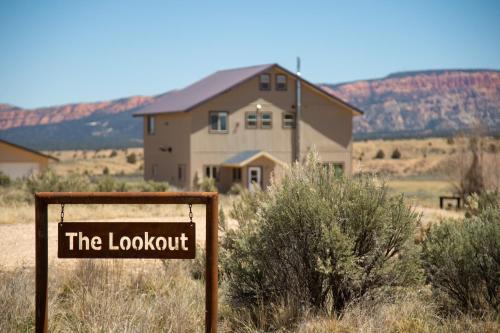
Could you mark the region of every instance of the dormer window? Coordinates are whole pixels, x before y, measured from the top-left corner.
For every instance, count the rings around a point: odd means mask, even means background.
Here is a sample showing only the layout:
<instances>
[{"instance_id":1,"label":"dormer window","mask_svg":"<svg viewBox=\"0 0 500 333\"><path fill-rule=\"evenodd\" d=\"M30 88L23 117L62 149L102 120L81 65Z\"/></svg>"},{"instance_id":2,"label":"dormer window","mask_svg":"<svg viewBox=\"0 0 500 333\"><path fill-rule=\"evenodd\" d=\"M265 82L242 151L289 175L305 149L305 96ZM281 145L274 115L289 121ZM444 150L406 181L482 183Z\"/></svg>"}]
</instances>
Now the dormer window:
<instances>
[{"instance_id":1,"label":"dormer window","mask_svg":"<svg viewBox=\"0 0 500 333\"><path fill-rule=\"evenodd\" d=\"M287 89L287 76L283 74L276 74L276 88L274 88L278 91L286 91Z\"/></svg>"},{"instance_id":2,"label":"dormer window","mask_svg":"<svg viewBox=\"0 0 500 333\"><path fill-rule=\"evenodd\" d=\"M260 74L259 79L259 88L264 91L271 90L271 78L270 74Z\"/></svg>"}]
</instances>

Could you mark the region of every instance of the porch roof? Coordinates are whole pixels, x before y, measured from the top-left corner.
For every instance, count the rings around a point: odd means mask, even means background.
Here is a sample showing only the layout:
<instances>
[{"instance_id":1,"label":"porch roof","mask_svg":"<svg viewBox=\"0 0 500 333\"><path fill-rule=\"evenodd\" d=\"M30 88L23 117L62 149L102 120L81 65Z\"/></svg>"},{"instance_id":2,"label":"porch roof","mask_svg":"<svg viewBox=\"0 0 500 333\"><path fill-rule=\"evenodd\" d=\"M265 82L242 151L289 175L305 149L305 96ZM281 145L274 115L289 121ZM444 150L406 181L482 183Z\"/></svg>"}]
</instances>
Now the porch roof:
<instances>
[{"instance_id":1,"label":"porch roof","mask_svg":"<svg viewBox=\"0 0 500 333\"><path fill-rule=\"evenodd\" d=\"M283 165L284 163L265 151L257 150L246 150L248 151L243 151L231 157L222 163L221 166L226 167L243 167L255 160L261 157L264 157L272 161L277 164Z\"/></svg>"}]
</instances>

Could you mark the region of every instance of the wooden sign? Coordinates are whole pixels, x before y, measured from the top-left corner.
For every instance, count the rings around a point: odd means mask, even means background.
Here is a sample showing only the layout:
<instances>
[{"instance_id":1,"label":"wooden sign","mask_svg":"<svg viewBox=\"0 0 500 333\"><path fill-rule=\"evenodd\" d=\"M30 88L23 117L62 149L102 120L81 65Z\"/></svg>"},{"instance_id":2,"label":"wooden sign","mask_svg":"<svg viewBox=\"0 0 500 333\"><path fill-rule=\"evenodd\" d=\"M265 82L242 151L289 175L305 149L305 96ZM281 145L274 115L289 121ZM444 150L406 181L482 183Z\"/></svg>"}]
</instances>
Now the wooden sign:
<instances>
[{"instance_id":1,"label":"wooden sign","mask_svg":"<svg viewBox=\"0 0 500 333\"><path fill-rule=\"evenodd\" d=\"M196 254L195 247L195 223L161 222L137 222L125 223L119 222L115 223L103 222L66 222L58 224L58 258L147 258L170 259L194 259Z\"/></svg>"},{"instance_id":2,"label":"wooden sign","mask_svg":"<svg viewBox=\"0 0 500 333\"><path fill-rule=\"evenodd\" d=\"M145 205L149 204L162 205L187 204L189 208L193 205L204 205L206 218L205 243L205 333L217 333L218 268L218 194L213 192L63 192L44 192L35 194L35 254L36 258L35 311L35 333L48 333L48 229L48 205L77 205L81 204L92 205ZM191 259L195 258L195 223L175 223L161 222L129 223L63 222L58 225L58 257L63 258L173 258ZM190 219L192 214L190 209Z\"/></svg>"}]
</instances>

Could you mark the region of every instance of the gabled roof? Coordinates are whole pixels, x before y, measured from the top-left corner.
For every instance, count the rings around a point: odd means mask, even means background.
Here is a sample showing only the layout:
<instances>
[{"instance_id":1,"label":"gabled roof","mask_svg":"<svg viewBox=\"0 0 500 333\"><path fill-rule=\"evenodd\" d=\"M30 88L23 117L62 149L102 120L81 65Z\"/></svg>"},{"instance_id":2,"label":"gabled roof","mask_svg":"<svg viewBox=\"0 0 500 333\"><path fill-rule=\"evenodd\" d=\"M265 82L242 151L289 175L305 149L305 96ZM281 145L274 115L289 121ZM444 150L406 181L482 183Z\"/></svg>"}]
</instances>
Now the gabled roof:
<instances>
[{"instance_id":1,"label":"gabled roof","mask_svg":"<svg viewBox=\"0 0 500 333\"><path fill-rule=\"evenodd\" d=\"M257 159L261 157L265 157L277 164L283 165L284 163L265 151L257 150L249 150L238 153L225 161L220 165L230 167L242 167Z\"/></svg>"},{"instance_id":2,"label":"gabled roof","mask_svg":"<svg viewBox=\"0 0 500 333\"><path fill-rule=\"evenodd\" d=\"M138 112L134 113L134 116L139 116L164 113L187 111L210 99L223 93L235 86L242 83L258 74L271 68L274 64L263 65L218 71L180 90L175 90L167 93L162 96L156 101Z\"/></svg>"},{"instance_id":3,"label":"gabled roof","mask_svg":"<svg viewBox=\"0 0 500 333\"><path fill-rule=\"evenodd\" d=\"M141 116L188 111L212 99L263 72L275 67L296 78L300 78L302 82L318 92L330 98L352 110L354 113L363 114L363 112L355 107L341 100L330 92L325 90L318 86L307 81L277 64L267 64L255 66L232 69L218 71L182 89L168 92L161 96L153 103L134 113L134 116Z\"/></svg>"},{"instance_id":4,"label":"gabled roof","mask_svg":"<svg viewBox=\"0 0 500 333\"><path fill-rule=\"evenodd\" d=\"M59 159L56 158L52 156L48 155L42 153L25 147L0 139L0 143L3 143L9 145L18 149L20 149L36 155L50 159L59 162Z\"/></svg>"}]
</instances>

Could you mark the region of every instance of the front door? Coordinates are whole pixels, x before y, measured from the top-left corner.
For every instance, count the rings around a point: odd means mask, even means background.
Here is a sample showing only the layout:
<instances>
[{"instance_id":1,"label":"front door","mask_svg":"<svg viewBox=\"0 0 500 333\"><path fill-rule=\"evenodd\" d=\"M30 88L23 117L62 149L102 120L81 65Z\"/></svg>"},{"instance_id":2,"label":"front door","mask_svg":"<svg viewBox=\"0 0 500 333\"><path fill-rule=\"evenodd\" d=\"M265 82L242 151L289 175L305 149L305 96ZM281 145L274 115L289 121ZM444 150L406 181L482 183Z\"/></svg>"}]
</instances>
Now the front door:
<instances>
[{"instance_id":1,"label":"front door","mask_svg":"<svg viewBox=\"0 0 500 333\"><path fill-rule=\"evenodd\" d=\"M248 187L250 191L251 191L255 190L255 186L259 186L259 188L262 184L262 168L257 166L252 166L248 168Z\"/></svg>"}]
</instances>

